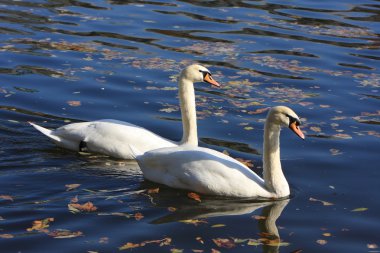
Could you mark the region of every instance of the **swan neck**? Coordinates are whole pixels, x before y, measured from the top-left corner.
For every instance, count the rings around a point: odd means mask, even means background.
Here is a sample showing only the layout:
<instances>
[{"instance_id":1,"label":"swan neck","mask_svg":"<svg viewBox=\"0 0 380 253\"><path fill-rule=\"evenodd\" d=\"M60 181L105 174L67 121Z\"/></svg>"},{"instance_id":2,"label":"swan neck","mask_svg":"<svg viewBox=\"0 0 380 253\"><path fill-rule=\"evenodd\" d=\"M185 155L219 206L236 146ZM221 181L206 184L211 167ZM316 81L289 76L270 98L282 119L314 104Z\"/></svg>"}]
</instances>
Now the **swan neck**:
<instances>
[{"instance_id":1,"label":"swan neck","mask_svg":"<svg viewBox=\"0 0 380 253\"><path fill-rule=\"evenodd\" d=\"M265 126L264 132L263 171L264 181L268 191L274 194L274 197L279 198L288 196L290 193L289 186L285 177L282 170L280 158L280 133L281 129L279 125L272 123L268 116Z\"/></svg>"},{"instance_id":2,"label":"swan neck","mask_svg":"<svg viewBox=\"0 0 380 253\"><path fill-rule=\"evenodd\" d=\"M191 145L198 146L197 126L196 111L195 95L193 82L183 77L182 73L179 80L179 96L181 112L182 121L183 129L183 134L182 139L180 143L183 144L187 144Z\"/></svg>"}]
</instances>

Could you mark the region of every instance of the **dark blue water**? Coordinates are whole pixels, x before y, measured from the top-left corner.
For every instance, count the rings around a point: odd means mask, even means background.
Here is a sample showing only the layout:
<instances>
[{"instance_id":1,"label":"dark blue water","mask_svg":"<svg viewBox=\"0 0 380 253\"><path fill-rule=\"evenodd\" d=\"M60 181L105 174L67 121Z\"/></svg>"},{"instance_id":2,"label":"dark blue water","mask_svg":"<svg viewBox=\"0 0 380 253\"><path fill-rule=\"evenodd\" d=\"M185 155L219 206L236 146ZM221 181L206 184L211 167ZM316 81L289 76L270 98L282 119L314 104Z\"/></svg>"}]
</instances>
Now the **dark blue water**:
<instances>
[{"instance_id":1,"label":"dark blue water","mask_svg":"<svg viewBox=\"0 0 380 253\"><path fill-rule=\"evenodd\" d=\"M380 86L380 5L379 1L345 1L55 1L0 1L0 252L316 252L380 252L379 202ZM136 164L97 155L82 155L57 148L26 123L32 121L52 129L71 122L111 118L138 124L172 140L179 140L182 134L177 95L176 77L181 69L194 61L207 66L223 87L217 89L197 84L196 89L200 145L228 152L231 156L251 161L256 172L261 173L261 161L264 109L276 105L287 105L296 111L303 121L302 129L308 135L305 142L284 130L281 139L281 150L283 169L292 189L292 198L284 201L261 203L243 200L231 200L202 196L200 203L188 197L188 193L167 188L145 181ZM76 199L79 204L92 203L96 208L74 213L69 207Z\"/></svg>"}]
</instances>

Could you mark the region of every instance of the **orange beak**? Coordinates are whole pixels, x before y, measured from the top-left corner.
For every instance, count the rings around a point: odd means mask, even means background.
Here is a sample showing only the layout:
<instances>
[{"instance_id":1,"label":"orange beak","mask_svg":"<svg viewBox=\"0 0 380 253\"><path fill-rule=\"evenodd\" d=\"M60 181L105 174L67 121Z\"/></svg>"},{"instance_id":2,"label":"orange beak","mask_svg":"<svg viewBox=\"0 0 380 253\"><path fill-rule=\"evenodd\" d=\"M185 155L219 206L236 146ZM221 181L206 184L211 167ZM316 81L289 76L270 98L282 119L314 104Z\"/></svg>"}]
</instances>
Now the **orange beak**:
<instances>
[{"instance_id":1,"label":"orange beak","mask_svg":"<svg viewBox=\"0 0 380 253\"><path fill-rule=\"evenodd\" d=\"M298 136L302 139L305 139L305 136L304 135L297 124L295 123L297 122L292 122L294 123L290 124L289 128Z\"/></svg>"},{"instance_id":2,"label":"orange beak","mask_svg":"<svg viewBox=\"0 0 380 253\"><path fill-rule=\"evenodd\" d=\"M204 81L214 86L219 87L220 87L220 84L212 78L212 76L208 73L207 73L204 78Z\"/></svg>"}]
</instances>

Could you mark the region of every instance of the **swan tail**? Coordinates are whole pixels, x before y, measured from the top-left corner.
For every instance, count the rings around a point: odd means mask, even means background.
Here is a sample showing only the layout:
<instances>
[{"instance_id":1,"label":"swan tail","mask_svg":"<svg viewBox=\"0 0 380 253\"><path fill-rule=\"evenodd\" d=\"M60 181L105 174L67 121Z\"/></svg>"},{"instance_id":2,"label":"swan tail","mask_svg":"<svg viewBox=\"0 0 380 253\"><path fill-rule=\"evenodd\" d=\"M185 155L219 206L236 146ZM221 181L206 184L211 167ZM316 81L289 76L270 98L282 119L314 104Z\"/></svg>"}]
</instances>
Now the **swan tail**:
<instances>
[{"instance_id":1,"label":"swan tail","mask_svg":"<svg viewBox=\"0 0 380 253\"><path fill-rule=\"evenodd\" d=\"M61 142L62 141L61 138L55 135L54 134L52 130L45 128L31 122L27 122L31 125L37 130L46 136L57 142Z\"/></svg>"},{"instance_id":2,"label":"swan tail","mask_svg":"<svg viewBox=\"0 0 380 253\"><path fill-rule=\"evenodd\" d=\"M132 154L133 159L136 159L140 156L144 154L143 152L142 152L134 146L130 144L128 144Z\"/></svg>"}]
</instances>

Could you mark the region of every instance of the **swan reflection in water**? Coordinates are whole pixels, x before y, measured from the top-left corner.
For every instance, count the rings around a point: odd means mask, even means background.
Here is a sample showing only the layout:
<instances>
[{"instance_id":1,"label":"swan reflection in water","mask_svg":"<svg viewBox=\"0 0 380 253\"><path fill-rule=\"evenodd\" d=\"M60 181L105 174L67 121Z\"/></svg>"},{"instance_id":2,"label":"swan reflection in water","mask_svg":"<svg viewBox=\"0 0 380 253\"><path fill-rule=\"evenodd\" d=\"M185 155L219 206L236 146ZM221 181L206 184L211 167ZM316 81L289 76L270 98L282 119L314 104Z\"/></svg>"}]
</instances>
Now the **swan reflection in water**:
<instances>
[{"instance_id":1,"label":"swan reflection in water","mask_svg":"<svg viewBox=\"0 0 380 253\"><path fill-rule=\"evenodd\" d=\"M181 203L176 207L176 211L165 215L150 222L153 224L162 224L172 222L177 222L189 220L193 220L236 215L247 215L261 209L261 213L258 217L257 222L258 223L259 235L265 239L263 239L258 241L258 245L262 245L263 251L267 253L280 252L280 247L287 243L281 243L280 236L276 223L282 212L291 199L286 199L269 202L252 202L252 200L240 200L218 199L212 198L214 199L202 199L202 202L195 205L192 203ZM160 207L169 207L172 202L166 198L167 204L163 198L157 198L159 194L153 197L152 201Z\"/></svg>"}]
</instances>

